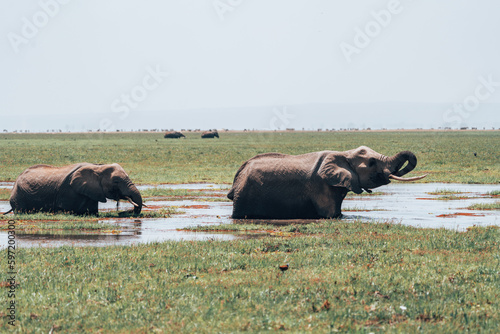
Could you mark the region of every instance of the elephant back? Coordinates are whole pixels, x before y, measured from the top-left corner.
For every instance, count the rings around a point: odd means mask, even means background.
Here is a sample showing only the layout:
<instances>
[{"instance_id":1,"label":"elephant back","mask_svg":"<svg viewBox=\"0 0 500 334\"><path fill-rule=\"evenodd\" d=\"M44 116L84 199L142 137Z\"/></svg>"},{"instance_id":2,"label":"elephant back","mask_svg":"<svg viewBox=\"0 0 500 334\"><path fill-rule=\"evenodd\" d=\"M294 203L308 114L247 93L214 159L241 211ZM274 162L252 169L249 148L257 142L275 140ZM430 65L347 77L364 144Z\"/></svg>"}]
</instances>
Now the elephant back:
<instances>
[{"instance_id":1,"label":"elephant back","mask_svg":"<svg viewBox=\"0 0 500 334\"><path fill-rule=\"evenodd\" d=\"M61 167L56 167L48 165L37 165L30 167L23 172L16 180L13 190L11 194L10 203L14 210L23 212L38 211L55 211L55 207L60 189L61 189L69 176L76 170L86 164L77 164Z\"/></svg>"}]
</instances>

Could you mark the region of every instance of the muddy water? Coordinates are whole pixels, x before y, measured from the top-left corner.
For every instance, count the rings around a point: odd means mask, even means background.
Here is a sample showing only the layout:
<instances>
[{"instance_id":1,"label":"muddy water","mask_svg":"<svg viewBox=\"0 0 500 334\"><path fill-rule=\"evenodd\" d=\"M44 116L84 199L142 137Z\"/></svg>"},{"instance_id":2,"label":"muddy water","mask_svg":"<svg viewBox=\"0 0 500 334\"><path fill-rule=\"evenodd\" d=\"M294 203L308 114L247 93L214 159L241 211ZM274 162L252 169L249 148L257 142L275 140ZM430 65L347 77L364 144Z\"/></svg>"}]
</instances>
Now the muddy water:
<instances>
[{"instance_id":1,"label":"muddy water","mask_svg":"<svg viewBox=\"0 0 500 334\"><path fill-rule=\"evenodd\" d=\"M494 203L500 198L484 198L485 193L500 189L499 185L431 184L392 184L375 190L379 196L348 197L343 203L344 219L361 219L367 221L384 221L425 228L446 228L460 231L474 225L481 226L500 225L500 213L496 211L481 211L464 209L470 205L480 203ZM252 237L252 236L233 233L219 233L183 232L176 229L206 224L234 223L231 218L232 202L208 202L180 200L178 201L149 201L150 210L165 206L178 206L184 213L169 218L141 219L126 218L105 221L123 229L120 233L97 233L73 231L69 234L58 232L43 234L17 234L17 245L24 247L73 245L78 246L93 246L126 245L168 240L205 240L209 239L226 240ZM195 184L191 185L160 185L165 188L188 189L210 189L217 192L229 187L211 184ZM435 200L441 195L431 195L427 193L442 189L463 192L454 196L466 197L460 200ZM116 202L99 203L101 211L116 209ZM0 248L4 248L7 243L7 232L0 232ZM266 221L280 224L287 223L310 223L312 220L296 220L292 221ZM10 209L8 202L0 200L0 213ZM127 203L120 203L120 210L132 209L131 205ZM145 189L152 186L143 185L139 188ZM253 221L257 223L264 221Z\"/></svg>"}]
</instances>

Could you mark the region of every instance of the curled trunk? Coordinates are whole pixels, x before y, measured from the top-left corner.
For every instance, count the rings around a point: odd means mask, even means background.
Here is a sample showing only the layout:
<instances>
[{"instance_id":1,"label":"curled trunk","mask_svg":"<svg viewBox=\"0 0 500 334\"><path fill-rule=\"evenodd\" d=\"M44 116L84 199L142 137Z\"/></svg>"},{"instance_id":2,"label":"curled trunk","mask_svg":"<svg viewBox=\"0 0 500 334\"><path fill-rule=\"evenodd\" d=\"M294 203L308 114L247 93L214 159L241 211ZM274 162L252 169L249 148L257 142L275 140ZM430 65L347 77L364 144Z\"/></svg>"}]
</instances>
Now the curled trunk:
<instances>
[{"instance_id":1,"label":"curled trunk","mask_svg":"<svg viewBox=\"0 0 500 334\"><path fill-rule=\"evenodd\" d=\"M408 151L402 151L389 159L388 164L389 162L389 167L391 174L397 177L400 177L412 171L416 167L417 163L417 158L412 152ZM409 163L402 169L402 168L407 161Z\"/></svg>"}]
</instances>

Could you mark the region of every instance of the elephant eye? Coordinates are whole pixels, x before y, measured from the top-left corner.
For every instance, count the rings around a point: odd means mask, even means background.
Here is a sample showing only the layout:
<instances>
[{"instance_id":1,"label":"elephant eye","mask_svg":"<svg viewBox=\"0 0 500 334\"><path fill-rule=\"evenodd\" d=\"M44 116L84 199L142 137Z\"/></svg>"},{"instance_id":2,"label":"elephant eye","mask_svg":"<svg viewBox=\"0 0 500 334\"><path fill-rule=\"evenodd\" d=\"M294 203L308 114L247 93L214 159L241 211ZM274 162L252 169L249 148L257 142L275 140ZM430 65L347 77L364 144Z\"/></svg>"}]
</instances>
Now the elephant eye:
<instances>
[{"instance_id":1,"label":"elephant eye","mask_svg":"<svg viewBox=\"0 0 500 334\"><path fill-rule=\"evenodd\" d=\"M370 158L369 161L368 166L371 167L375 166L376 162L376 159L372 158Z\"/></svg>"}]
</instances>

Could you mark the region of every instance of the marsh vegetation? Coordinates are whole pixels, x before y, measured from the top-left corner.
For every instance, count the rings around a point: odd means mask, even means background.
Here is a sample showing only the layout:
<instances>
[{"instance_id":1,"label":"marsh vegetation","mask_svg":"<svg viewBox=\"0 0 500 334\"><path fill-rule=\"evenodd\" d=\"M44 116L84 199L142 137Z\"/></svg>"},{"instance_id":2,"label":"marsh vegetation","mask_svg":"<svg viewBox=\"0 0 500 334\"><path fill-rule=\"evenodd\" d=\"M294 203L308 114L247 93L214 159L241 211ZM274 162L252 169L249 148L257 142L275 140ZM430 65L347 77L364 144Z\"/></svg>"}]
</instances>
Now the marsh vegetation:
<instances>
[{"instance_id":1,"label":"marsh vegetation","mask_svg":"<svg viewBox=\"0 0 500 334\"><path fill-rule=\"evenodd\" d=\"M18 325L13 332L146 332L223 332L287 330L293 332L455 332L496 332L499 324L500 266L500 228L471 226L462 232L446 229L417 228L381 221L369 223L351 218L347 220L324 220L302 224L276 225L239 223L193 227L188 230L200 233L230 231L260 236L244 240L171 241L130 246L93 247L21 248L16 253L17 278ZM499 132L446 132L224 133L218 141L201 140L198 134L186 133L186 140L166 141L158 134L2 134L0 144L3 154L0 171L0 181L13 181L27 167L36 164L64 165L84 161L96 163L120 163L136 184L208 182L229 184L241 163L256 154L273 151L294 154L323 150L345 150L365 145L387 155L406 149L413 151L419 160L415 173L430 173L422 182L497 183L500 178ZM105 222L123 218L123 213L104 209L98 218L60 214L8 215L0 223L4 228L8 219L16 219L19 233L56 230L63 234L78 230L99 232L116 230L116 225ZM216 201L225 200L225 191L149 188L141 191L151 207L141 212L142 218L170 217L185 209L154 204L161 201L202 199ZM441 186L430 195L436 197L469 195ZM0 312L0 332L9 329L5 310ZM498 210L498 203L488 203L468 209ZM350 196L352 200L371 200L382 193ZM483 195L493 201L499 191L493 190ZM346 203L346 209L363 210L358 204ZM7 200L9 190L0 189L0 199ZM7 305L7 294L0 294L0 305ZM282 273L277 266L289 263L289 269Z\"/></svg>"},{"instance_id":2,"label":"marsh vegetation","mask_svg":"<svg viewBox=\"0 0 500 334\"><path fill-rule=\"evenodd\" d=\"M368 224L360 222L323 221L315 224L279 227L273 226L237 225L219 226L229 229L272 231L275 235L259 239L233 241L175 242L154 243L128 247L77 247L20 249L18 262L20 283L18 299L25 302L19 304L19 321L27 331L53 328L63 332L146 332L156 330L170 332L230 332L247 331L264 332L282 329L294 332L354 332L414 332L418 330L428 333L476 331L495 332L500 321L498 298L500 283L499 241L500 231L499 227L471 228L462 233L441 229L419 229L390 224ZM289 270L281 272L277 266L289 262ZM5 302L3 294L0 301Z\"/></svg>"}]
</instances>

